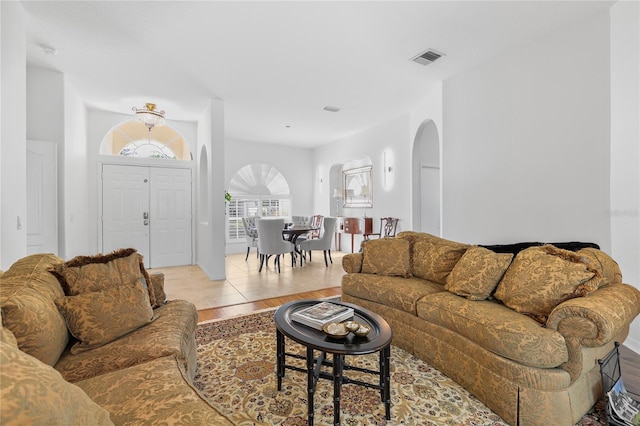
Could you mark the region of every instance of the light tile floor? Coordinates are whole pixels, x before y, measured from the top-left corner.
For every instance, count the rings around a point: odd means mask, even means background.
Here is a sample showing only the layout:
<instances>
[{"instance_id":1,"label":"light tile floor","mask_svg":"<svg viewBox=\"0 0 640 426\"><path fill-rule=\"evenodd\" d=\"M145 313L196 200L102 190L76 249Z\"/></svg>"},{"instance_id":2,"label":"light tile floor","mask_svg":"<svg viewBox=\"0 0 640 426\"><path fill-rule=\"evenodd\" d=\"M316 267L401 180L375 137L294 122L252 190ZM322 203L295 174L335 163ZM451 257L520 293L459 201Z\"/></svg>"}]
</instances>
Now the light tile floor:
<instances>
[{"instance_id":1,"label":"light tile floor","mask_svg":"<svg viewBox=\"0 0 640 426\"><path fill-rule=\"evenodd\" d=\"M313 260L292 267L290 255L281 259L281 273L273 266L273 257L262 271L258 272L259 260L253 250L245 262L245 254L230 254L225 257L226 280L210 280L202 270L196 265L177 267L149 269L149 273L162 272L165 276L165 291L169 299L185 299L195 304L198 310L240 304L287 295L340 286L342 276L345 272L342 267L342 258L345 253L339 252L332 252L333 263L325 267L322 251L313 251Z\"/></svg>"}]
</instances>

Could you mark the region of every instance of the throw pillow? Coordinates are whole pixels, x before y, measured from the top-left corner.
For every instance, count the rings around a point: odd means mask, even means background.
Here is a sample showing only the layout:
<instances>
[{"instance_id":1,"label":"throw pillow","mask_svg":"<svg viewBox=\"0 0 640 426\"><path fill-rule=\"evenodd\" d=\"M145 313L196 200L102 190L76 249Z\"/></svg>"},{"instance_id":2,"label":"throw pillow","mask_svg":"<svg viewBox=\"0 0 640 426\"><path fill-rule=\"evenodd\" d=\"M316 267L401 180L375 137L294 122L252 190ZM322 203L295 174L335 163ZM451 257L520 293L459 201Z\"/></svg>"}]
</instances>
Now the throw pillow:
<instances>
[{"instance_id":1,"label":"throw pillow","mask_svg":"<svg viewBox=\"0 0 640 426\"><path fill-rule=\"evenodd\" d=\"M21 351L12 345L0 341L0 381L2 385L0 389L0 424L69 425L112 425L109 412L101 407L89 398L79 387L64 380L58 371L35 358Z\"/></svg>"},{"instance_id":2,"label":"throw pillow","mask_svg":"<svg viewBox=\"0 0 640 426\"><path fill-rule=\"evenodd\" d=\"M509 253L499 254L485 248L474 246L469 248L454 267L446 280L445 289L454 294L465 297L470 300L484 300L488 298L495 289L511 262L513 255Z\"/></svg>"},{"instance_id":3,"label":"throw pillow","mask_svg":"<svg viewBox=\"0 0 640 426\"><path fill-rule=\"evenodd\" d=\"M75 296L68 296L57 299L56 304L66 319L69 330L74 337L79 340L70 350L72 354L77 354L106 344L150 322L154 314L150 304L147 291L140 279L133 284L111 287L105 290L80 294Z\"/></svg>"},{"instance_id":4,"label":"throw pillow","mask_svg":"<svg viewBox=\"0 0 640 426\"><path fill-rule=\"evenodd\" d=\"M516 311L528 315L544 324L552 310L559 304L569 299L584 296L597 289L600 282L600 276L598 272L588 266L581 256L573 252L559 249L551 245L546 245L539 247L531 247L520 252L515 258L496 289L495 297L507 306Z\"/></svg>"},{"instance_id":5,"label":"throw pillow","mask_svg":"<svg viewBox=\"0 0 640 426\"><path fill-rule=\"evenodd\" d=\"M93 292L103 290L115 286L129 284L143 277L148 292L150 301L153 308L160 306L156 299L153 286L149 275L145 269L142 256L133 248L128 248L115 251L107 255L83 256L78 256L65 263L56 266L50 270L59 280L66 295L71 296L77 295L87 292Z\"/></svg>"},{"instance_id":6,"label":"throw pillow","mask_svg":"<svg viewBox=\"0 0 640 426\"><path fill-rule=\"evenodd\" d=\"M419 239L413 244L412 263L412 274L417 277L429 280L444 285L449 274L464 254L469 246L463 244L452 242L436 237Z\"/></svg>"},{"instance_id":7,"label":"throw pillow","mask_svg":"<svg viewBox=\"0 0 640 426\"><path fill-rule=\"evenodd\" d=\"M582 259L587 262L590 267L598 271L602 278L601 286L622 283L622 274L619 265L606 253L598 249L592 248L583 248L576 253L584 258Z\"/></svg>"},{"instance_id":8,"label":"throw pillow","mask_svg":"<svg viewBox=\"0 0 640 426\"><path fill-rule=\"evenodd\" d=\"M411 276L410 269L409 242L405 240L394 238L383 238L379 239L366 241L362 243L363 254L362 273L366 273L389 276L399 276L407 278Z\"/></svg>"}]
</instances>

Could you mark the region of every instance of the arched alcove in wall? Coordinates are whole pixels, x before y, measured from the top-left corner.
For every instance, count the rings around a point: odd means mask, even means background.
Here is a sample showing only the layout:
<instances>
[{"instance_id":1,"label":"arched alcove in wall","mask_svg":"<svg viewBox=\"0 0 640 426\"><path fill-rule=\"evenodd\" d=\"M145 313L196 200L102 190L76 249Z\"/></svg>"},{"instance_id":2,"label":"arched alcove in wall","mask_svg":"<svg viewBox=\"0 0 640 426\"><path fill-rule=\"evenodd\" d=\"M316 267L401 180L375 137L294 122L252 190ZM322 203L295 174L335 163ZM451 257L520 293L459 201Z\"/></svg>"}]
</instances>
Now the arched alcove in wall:
<instances>
[{"instance_id":1,"label":"arched alcove in wall","mask_svg":"<svg viewBox=\"0 0 640 426\"><path fill-rule=\"evenodd\" d=\"M413 229L435 235L441 236L441 205L442 195L440 153L440 139L437 127L433 120L427 119L421 123L415 136L412 155L412 205Z\"/></svg>"},{"instance_id":2,"label":"arched alcove in wall","mask_svg":"<svg viewBox=\"0 0 640 426\"><path fill-rule=\"evenodd\" d=\"M202 146L200 155L199 176L199 196L198 200L199 210L198 209L201 220L208 218L209 212L209 190L208 167L208 159L206 146Z\"/></svg>"}]
</instances>

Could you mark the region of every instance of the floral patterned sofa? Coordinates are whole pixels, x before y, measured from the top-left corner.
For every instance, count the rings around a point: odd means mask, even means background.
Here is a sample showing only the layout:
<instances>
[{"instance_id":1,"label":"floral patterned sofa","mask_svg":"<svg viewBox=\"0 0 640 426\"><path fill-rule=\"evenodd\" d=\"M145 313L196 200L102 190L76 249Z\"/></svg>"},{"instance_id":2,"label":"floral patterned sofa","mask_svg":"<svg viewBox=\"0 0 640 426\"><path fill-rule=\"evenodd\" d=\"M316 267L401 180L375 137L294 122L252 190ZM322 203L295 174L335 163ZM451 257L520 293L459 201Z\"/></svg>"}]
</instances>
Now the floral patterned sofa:
<instances>
[{"instance_id":1,"label":"floral patterned sofa","mask_svg":"<svg viewBox=\"0 0 640 426\"><path fill-rule=\"evenodd\" d=\"M498 253L487 248L454 242L423 233L407 231L395 237L364 242L362 252L343 256L342 300L360 305L383 316L393 328L395 344L429 363L463 386L509 423L515 425L572 425L593 406L602 394L598 359L603 358L613 347L615 341L623 342L628 333L630 324L640 312L640 292L630 285L622 284L620 270L616 262L603 252L591 246L574 252L549 245L531 246L516 253Z\"/></svg>"},{"instance_id":2,"label":"floral patterned sofa","mask_svg":"<svg viewBox=\"0 0 640 426\"><path fill-rule=\"evenodd\" d=\"M2 324L0 335L0 424L42 424L59 425L82 424L158 424L223 425L231 423L211 406L192 385L196 367L196 344L194 335L197 322L197 312L194 305L182 300L166 301L163 286L164 276L160 274L150 276L144 269L141 256L132 249L126 249L105 256L79 257L65 263L52 254L31 255L17 261L0 278L0 309Z\"/></svg>"}]
</instances>

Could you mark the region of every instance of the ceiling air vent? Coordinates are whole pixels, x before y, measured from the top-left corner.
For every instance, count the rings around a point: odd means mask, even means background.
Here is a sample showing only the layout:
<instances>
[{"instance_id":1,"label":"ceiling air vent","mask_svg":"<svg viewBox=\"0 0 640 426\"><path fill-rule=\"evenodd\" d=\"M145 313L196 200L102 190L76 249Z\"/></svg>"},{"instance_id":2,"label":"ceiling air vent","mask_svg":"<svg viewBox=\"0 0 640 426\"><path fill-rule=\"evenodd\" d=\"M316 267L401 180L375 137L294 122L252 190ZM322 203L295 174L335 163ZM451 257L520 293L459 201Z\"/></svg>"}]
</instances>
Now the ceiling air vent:
<instances>
[{"instance_id":1,"label":"ceiling air vent","mask_svg":"<svg viewBox=\"0 0 640 426\"><path fill-rule=\"evenodd\" d=\"M432 49L429 49L411 59L414 60L413 61L426 66L432 63L444 55L444 54L438 52Z\"/></svg>"}]
</instances>

